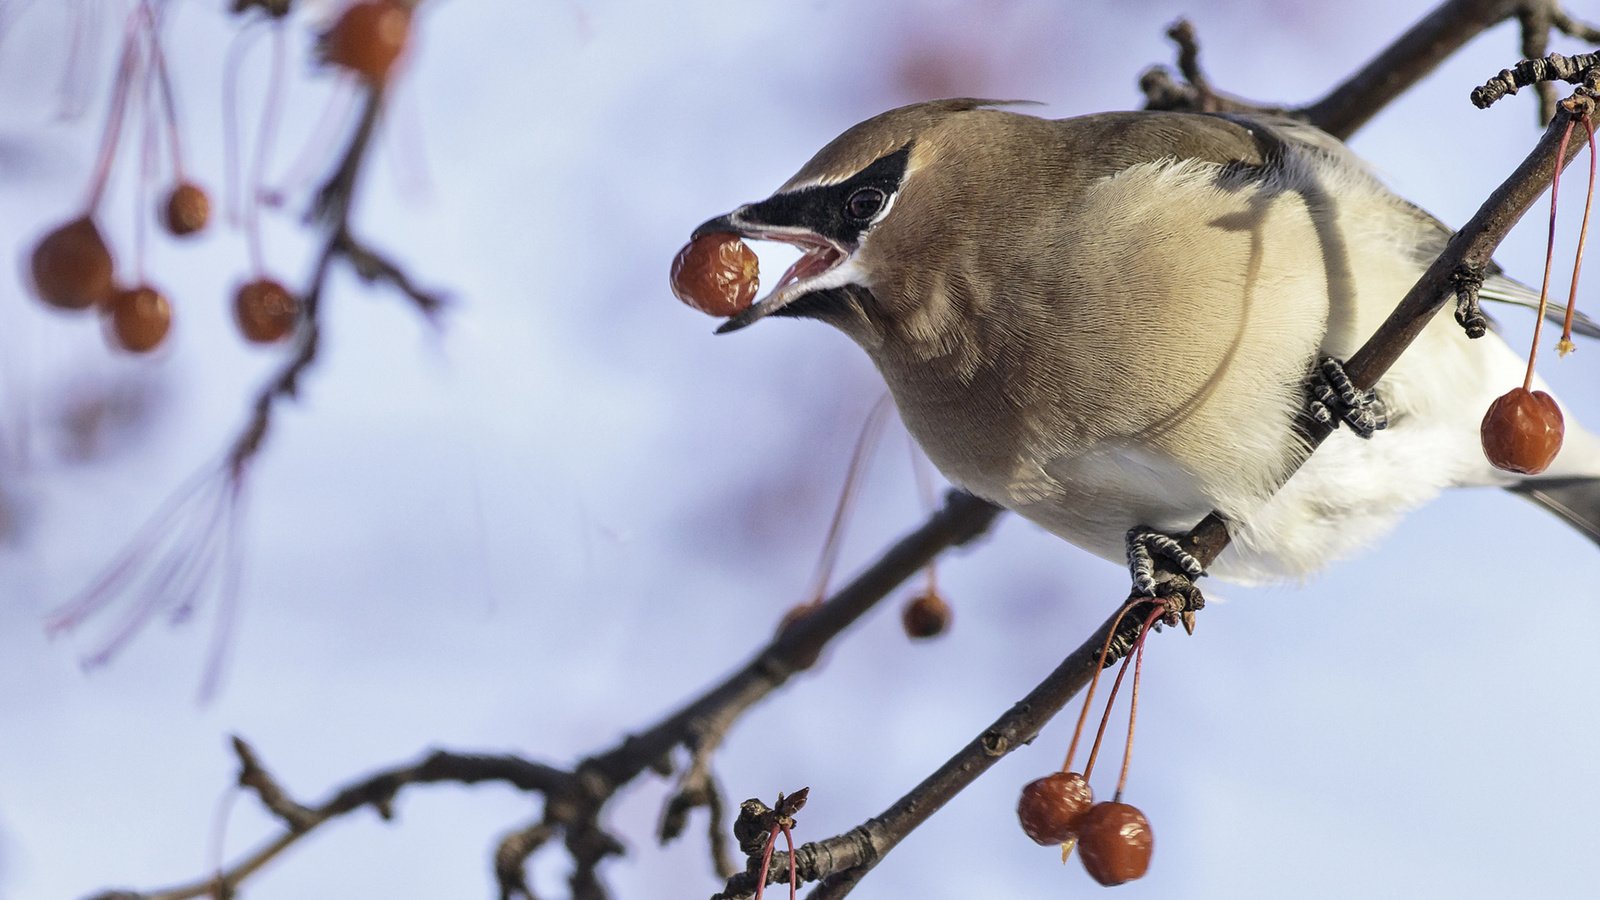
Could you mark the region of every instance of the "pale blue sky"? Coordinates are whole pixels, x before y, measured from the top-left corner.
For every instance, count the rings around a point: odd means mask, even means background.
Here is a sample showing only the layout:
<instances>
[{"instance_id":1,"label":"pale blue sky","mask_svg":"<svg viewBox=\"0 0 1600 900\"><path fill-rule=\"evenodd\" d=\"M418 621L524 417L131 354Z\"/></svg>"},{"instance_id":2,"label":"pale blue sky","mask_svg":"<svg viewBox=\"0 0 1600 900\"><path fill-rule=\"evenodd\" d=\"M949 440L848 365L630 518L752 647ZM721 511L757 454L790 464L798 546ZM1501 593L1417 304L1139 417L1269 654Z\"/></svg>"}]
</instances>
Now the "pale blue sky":
<instances>
[{"instance_id":1,"label":"pale blue sky","mask_svg":"<svg viewBox=\"0 0 1600 900\"><path fill-rule=\"evenodd\" d=\"M235 773L225 736L244 734L291 790L311 802L344 779L440 745L569 762L654 719L739 661L803 593L856 428L882 389L861 352L814 323L776 322L726 338L667 292L666 266L695 223L771 190L840 129L887 107L940 94L1042 99L1055 116L1135 105L1138 71L1171 58L1161 32L1180 13L1195 19L1217 85L1272 101L1310 100L1430 6L1426 2L813 2L799 3L438 3L428 14L361 205L360 230L459 301L437 339L402 301L339 276L328 302L325 351L251 477L242 610L221 698L194 705L213 607L186 629L156 623L109 667L84 675L76 661L102 630L50 643L39 626L241 422L246 396L275 360L233 338L224 301L246 261L240 237L221 228L193 246L154 242L148 265L179 309L173 350L155 363L108 359L92 323L40 312L9 271L0 293L0 495L28 515L21 535L0 547L0 899L73 898L110 886L149 888L194 877L211 864L213 812ZM1580 897L1600 894L1590 835L1600 790L1583 761L1597 755L1594 548L1523 501L1481 491L1447 497L1410 518L1386 544L1302 587L1248 590L1218 585L1195 638L1159 637L1149 653L1129 799L1149 813L1158 840L1153 868L1121 897ZM946 639L910 647L888 602L801 679L739 724L716 767L732 798L813 787L797 838L832 835L883 809L1041 678L1125 593L1123 572L1010 519L940 571L957 619ZM246 885L249 898L489 897L491 845L536 810L508 789L442 787L407 792L391 824L363 811L319 834ZM1405 196L1460 223L1536 138L1526 102L1475 112L1466 90L1514 59L1515 34L1498 29L1359 134L1354 144ZM1100 890L1020 834L1011 811L1020 785L1057 765L1071 729L1066 715L915 833L857 890L856 897L1065 897ZM33 4L0 48L0 243L9 254L73 208L91 163L99 116L56 122L66 18L51 4ZM698 830L664 850L650 840L666 784L641 780L609 812L630 853L605 868L618 898L702 897L716 889ZM218 71L233 30L210 2L180 4L170 40L196 173L219 184ZM53 424L65 391L151 382L164 400L147 427L87 464L61 458ZM844 557L848 571L921 517L901 437L885 442ZM278 171L301 152L330 89L297 55ZM1594 345L1544 370L1577 417L1600 423ZM269 258L293 285L304 277L306 243L288 214L268 233ZM1538 277L1543 226L1529 222L1499 257L1525 281ZM236 804L225 841L232 857L273 827L247 798ZM133 216L121 192L107 230L126 248ZM550 855L535 870L547 891L560 883L563 861Z\"/></svg>"}]
</instances>

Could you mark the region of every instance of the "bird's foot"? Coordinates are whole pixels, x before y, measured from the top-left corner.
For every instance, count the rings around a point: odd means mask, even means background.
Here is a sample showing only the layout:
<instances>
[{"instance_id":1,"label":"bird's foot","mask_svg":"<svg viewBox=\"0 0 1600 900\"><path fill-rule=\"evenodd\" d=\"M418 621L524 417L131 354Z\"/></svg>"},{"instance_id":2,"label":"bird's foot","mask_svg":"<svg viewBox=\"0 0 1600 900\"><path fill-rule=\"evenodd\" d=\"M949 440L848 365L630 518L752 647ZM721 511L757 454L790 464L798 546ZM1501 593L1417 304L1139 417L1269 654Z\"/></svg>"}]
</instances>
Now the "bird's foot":
<instances>
[{"instance_id":1,"label":"bird's foot","mask_svg":"<svg viewBox=\"0 0 1600 900\"><path fill-rule=\"evenodd\" d=\"M1153 598L1170 595L1175 592L1166 588L1180 578L1189 589L1198 593L1191 582L1204 574L1204 566L1173 537L1139 525L1128 532L1126 538L1126 553L1135 596Z\"/></svg>"},{"instance_id":2,"label":"bird's foot","mask_svg":"<svg viewBox=\"0 0 1600 900\"><path fill-rule=\"evenodd\" d=\"M1164 625L1181 626L1192 635L1196 621L1195 612L1205 606L1205 599L1193 581L1204 574L1204 568L1197 558L1183 548L1179 541L1167 535L1142 526L1130 530L1127 535L1127 554L1133 585L1128 608L1134 614L1126 616L1117 632L1108 638L1107 666L1113 664L1132 650L1147 617L1158 607L1165 611L1152 626L1158 630Z\"/></svg>"},{"instance_id":3,"label":"bird's foot","mask_svg":"<svg viewBox=\"0 0 1600 900\"><path fill-rule=\"evenodd\" d=\"M1388 427L1387 408L1375 391L1358 389L1345 372L1343 362L1332 357L1323 357L1310 375L1308 409L1313 418L1331 430L1342 422L1361 438L1370 438L1375 432Z\"/></svg>"}]
</instances>

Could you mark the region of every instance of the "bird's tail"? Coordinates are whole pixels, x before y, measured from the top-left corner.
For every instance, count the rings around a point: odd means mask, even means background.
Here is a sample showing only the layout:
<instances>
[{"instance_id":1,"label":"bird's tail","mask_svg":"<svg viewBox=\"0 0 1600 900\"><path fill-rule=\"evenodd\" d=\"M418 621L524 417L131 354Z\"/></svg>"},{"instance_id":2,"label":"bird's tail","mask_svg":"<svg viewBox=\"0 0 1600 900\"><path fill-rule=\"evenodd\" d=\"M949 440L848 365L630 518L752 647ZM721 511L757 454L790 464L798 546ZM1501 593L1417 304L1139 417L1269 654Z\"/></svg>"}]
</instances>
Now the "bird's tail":
<instances>
[{"instance_id":1,"label":"bird's tail","mask_svg":"<svg viewBox=\"0 0 1600 900\"><path fill-rule=\"evenodd\" d=\"M1600 546L1600 478L1552 478L1548 479L1530 479L1506 488L1531 500L1558 516Z\"/></svg>"}]
</instances>

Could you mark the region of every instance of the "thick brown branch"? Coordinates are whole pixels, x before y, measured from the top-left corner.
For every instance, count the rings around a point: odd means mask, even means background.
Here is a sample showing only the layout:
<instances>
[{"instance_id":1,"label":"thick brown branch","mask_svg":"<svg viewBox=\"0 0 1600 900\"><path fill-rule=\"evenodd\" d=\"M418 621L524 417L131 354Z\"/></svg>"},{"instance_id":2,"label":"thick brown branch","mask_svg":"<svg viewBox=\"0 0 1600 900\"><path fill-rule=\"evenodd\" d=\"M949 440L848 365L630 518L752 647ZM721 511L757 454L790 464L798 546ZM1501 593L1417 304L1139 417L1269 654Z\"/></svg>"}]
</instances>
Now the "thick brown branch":
<instances>
[{"instance_id":1,"label":"thick brown branch","mask_svg":"<svg viewBox=\"0 0 1600 900\"><path fill-rule=\"evenodd\" d=\"M1255 102L1218 91L1206 79L1198 61L1198 41L1192 26L1186 21L1177 22L1167 33L1178 46L1178 81L1169 70L1158 67L1145 72L1140 83L1150 109L1177 109L1202 112L1232 112L1287 115L1303 119L1345 140L1380 111L1473 38L1497 24L1515 18L1520 22L1522 55L1542 58L1552 29L1592 41L1600 36L1600 32L1571 18L1552 0L1448 0L1423 18L1350 77L1319 100L1298 108ZM1540 91L1553 101L1552 87L1541 83ZM1541 123L1550 117L1541 112Z\"/></svg>"},{"instance_id":2,"label":"thick brown branch","mask_svg":"<svg viewBox=\"0 0 1600 900\"><path fill-rule=\"evenodd\" d=\"M1524 8L1554 5L1548 0L1449 0L1423 18L1348 79L1333 89L1322 99L1303 108L1304 117L1313 124L1341 138L1348 138L1379 111L1433 70L1442 62L1469 41L1491 27L1516 15Z\"/></svg>"}]
</instances>

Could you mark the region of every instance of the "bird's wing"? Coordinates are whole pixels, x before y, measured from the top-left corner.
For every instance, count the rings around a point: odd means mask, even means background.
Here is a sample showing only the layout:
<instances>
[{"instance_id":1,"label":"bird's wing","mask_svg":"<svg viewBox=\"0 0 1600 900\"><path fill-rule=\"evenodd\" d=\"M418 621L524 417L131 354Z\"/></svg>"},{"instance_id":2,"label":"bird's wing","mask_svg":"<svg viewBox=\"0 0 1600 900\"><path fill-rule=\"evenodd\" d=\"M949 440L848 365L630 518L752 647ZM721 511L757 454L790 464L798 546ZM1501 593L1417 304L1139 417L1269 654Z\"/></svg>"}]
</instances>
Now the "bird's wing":
<instances>
[{"instance_id":1,"label":"bird's wing","mask_svg":"<svg viewBox=\"0 0 1600 900\"><path fill-rule=\"evenodd\" d=\"M1338 158L1347 163L1368 171L1366 164L1339 139L1302 121L1278 116L1253 117L1233 114L1219 116L1247 128L1259 129L1287 145ZM1426 265L1442 253L1454 230L1427 211L1394 194L1395 205L1410 215L1417 224L1416 256L1420 265ZM1535 310L1539 309L1539 292L1507 276L1497 264L1491 262L1480 293L1481 298ZM1581 312L1575 312L1573 330L1587 338L1600 338L1600 323ZM1562 323L1568 312L1564 304L1549 301L1545 308L1545 318L1551 322Z\"/></svg>"}]
</instances>

